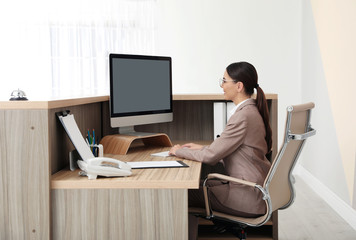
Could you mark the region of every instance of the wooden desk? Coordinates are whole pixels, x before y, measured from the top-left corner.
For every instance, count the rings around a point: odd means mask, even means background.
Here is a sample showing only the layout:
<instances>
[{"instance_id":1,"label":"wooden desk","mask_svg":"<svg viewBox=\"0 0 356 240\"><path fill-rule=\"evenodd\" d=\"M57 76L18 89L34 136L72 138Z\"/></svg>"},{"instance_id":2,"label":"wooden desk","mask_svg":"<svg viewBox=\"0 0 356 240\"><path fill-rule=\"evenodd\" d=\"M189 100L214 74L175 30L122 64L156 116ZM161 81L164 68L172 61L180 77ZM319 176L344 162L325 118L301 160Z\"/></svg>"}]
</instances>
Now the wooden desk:
<instances>
[{"instance_id":1,"label":"wooden desk","mask_svg":"<svg viewBox=\"0 0 356 240\"><path fill-rule=\"evenodd\" d=\"M109 134L116 133L117 129L110 129L108 96L40 101L12 102L8 101L0 102L0 239L71 239L97 239L103 235L102 239L123 239L129 234L135 237L145 235L144 239L173 239L165 233L179 229L184 234L187 230L186 221L187 211L180 211L187 208L187 188L193 187L189 183L184 187L168 183L173 188L160 188L158 182L154 183L155 174L147 174L152 177L151 185L141 184L142 188L93 188L57 189L55 184L61 184L60 180L56 180L52 190L52 179L62 176L59 172L69 166L68 153L74 148L55 114L60 111L69 110L74 115L80 130L84 135L87 130L95 128L96 134L99 138ZM137 131L160 132L168 134L172 140L191 141L213 141L213 102L224 101L223 94L192 94L190 95L173 95L174 120L170 123L154 124L139 127ZM273 157L277 151L277 109L278 99L276 94L266 94L270 113L270 120L273 133ZM277 214L273 215L273 239L278 239ZM171 178L171 173L169 169L156 176ZM132 212L124 209L134 209L136 205L137 211ZM133 176L141 181L140 174ZM144 188L154 184L156 188ZM134 230L140 226L141 233ZM173 236L182 237L174 232ZM181 210L175 213L175 207ZM160 230L165 227L169 230ZM123 226L127 231L122 231Z\"/></svg>"},{"instance_id":2,"label":"wooden desk","mask_svg":"<svg viewBox=\"0 0 356 240\"><path fill-rule=\"evenodd\" d=\"M176 189L199 189L199 180L201 167L201 163L194 161L187 160L174 157L170 157L164 158L151 156L151 154L164 151L168 151L171 148L149 147L151 148L141 147L135 147L130 149L127 155L119 155L105 154L105 156L117 159L125 162L150 161L181 160L189 166L189 168L164 168L142 169L132 169L132 175L128 177L110 178L98 178L96 181L90 180L86 177L78 177L78 171L71 171L66 169L58 172L52 176L51 187L53 189L76 189L80 188L85 189L102 188L106 189L117 188L150 188L163 189L161 188Z\"/></svg>"},{"instance_id":3,"label":"wooden desk","mask_svg":"<svg viewBox=\"0 0 356 240\"><path fill-rule=\"evenodd\" d=\"M86 177L78 177L78 171L62 170L52 176L52 196L54 200L52 208L53 218L53 239L153 239L188 239L188 188L199 188L199 181L201 164L193 161L183 160L189 167L187 168L132 169L132 176L115 178L99 178L95 180L90 180ZM150 161L173 160L182 160L177 158L151 157L151 153L164 151L170 148L148 148L139 147L129 150L128 155L114 155L108 156L124 161ZM69 226L71 230L67 231Z\"/></svg>"}]
</instances>

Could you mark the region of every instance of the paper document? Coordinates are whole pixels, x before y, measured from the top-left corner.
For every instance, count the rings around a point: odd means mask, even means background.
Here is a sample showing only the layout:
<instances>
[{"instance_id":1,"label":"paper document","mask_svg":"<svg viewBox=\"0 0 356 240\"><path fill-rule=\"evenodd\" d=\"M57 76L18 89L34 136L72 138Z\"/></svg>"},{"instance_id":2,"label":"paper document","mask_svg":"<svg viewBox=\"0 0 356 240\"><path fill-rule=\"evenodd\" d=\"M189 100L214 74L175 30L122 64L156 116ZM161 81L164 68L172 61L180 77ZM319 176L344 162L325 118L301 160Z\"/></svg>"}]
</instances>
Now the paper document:
<instances>
[{"instance_id":1,"label":"paper document","mask_svg":"<svg viewBox=\"0 0 356 240\"><path fill-rule=\"evenodd\" d=\"M151 155L151 156L166 157L170 156L169 153L169 151L163 151L165 152L160 152L152 154Z\"/></svg>"},{"instance_id":2,"label":"paper document","mask_svg":"<svg viewBox=\"0 0 356 240\"><path fill-rule=\"evenodd\" d=\"M81 158L85 161L91 158L95 158L90 148L85 141L76 123L73 115L71 114L66 115L68 116L59 116L59 120L60 120L68 135L71 141L75 147Z\"/></svg>"},{"instance_id":3,"label":"paper document","mask_svg":"<svg viewBox=\"0 0 356 240\"><path fill-rule=\"evenodd\" d=\"M181 161L142 161L140 162L127 162L128 165L130 165L132 169L149 168L166 168L185 167L190 167Z\"/></svg>"}]
</instances>

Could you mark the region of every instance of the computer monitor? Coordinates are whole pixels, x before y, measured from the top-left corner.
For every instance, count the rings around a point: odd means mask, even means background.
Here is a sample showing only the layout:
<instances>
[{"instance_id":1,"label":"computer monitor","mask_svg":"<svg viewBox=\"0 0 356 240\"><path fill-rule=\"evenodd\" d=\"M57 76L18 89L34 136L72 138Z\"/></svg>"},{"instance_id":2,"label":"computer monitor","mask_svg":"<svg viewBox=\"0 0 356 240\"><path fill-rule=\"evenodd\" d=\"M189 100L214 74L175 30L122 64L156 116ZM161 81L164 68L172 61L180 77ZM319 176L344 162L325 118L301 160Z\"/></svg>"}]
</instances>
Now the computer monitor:
<instances>
[{"instance_id":1,"label":"computer monitor","mask_svg":"<svg viewBox=\"0 0 356 240\"><path fill-rule=\"evenodd\" d=\"M173 120L172 103L172 66L170 57L138 55L116 54L109 54L110 85L110 117L111 127L119 127L120 134L133 135L145 135L145 133L139 133L134 130L135 125L169 122Z\"/></svg>"}]
</instances>

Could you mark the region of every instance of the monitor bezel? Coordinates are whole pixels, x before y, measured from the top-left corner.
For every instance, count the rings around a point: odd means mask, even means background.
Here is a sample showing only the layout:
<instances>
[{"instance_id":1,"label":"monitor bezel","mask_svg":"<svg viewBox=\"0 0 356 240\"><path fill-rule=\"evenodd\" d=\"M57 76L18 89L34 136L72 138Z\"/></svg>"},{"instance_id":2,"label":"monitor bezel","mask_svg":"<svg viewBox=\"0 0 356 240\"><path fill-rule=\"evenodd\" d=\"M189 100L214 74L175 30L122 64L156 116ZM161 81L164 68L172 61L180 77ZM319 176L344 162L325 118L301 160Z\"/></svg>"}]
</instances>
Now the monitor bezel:
<instances>
[{"instance_id":1,"label":"monitor bezel","mask_svg":"<svg viewBox=\"0 0 356 240\"><path fill-rule=\"evenodd\" d=\"M129 126L132 118L136 117L136 121L131 125L141 125L155 123L172 121L173 116L172 77L172 61L171 57L165 56L143 55L124 54L110 53L109 56L110 87L110 95L109 99L111 123L112 127L122 127ZM124 59L153 60L158 61L156 60L169 61L169 68L170 100L169 109L162 109L156 110L119 113L114 113L114 99L115 97L113 91L114 78L113 73L113 59L117 59L119 58ZM160 120L158 119L160 115L165 116Z\"/></svg>"}]
</instances>

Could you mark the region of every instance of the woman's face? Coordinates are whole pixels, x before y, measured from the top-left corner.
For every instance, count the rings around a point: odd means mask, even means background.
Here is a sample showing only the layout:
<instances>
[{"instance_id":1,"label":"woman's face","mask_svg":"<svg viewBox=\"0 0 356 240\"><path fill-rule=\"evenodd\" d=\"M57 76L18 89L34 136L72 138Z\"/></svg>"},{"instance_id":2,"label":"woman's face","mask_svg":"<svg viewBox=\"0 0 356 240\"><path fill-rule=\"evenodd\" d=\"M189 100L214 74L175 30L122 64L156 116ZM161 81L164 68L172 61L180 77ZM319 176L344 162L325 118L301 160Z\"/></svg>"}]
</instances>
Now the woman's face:
<instances>
[{"instance_id":1,"label":"woman's face","mask_svg":"<svg viewBox=\"0 0 356 240\"><path fill-rule=\"evenodd\" d=\"M236 84L233 80L228 74L226 70L224 73L224 80L227 80L222 84L221 88L223 89L224 93L225 100L234 100L237 94L236 88Z\"/></svg>"}]
</instances>

